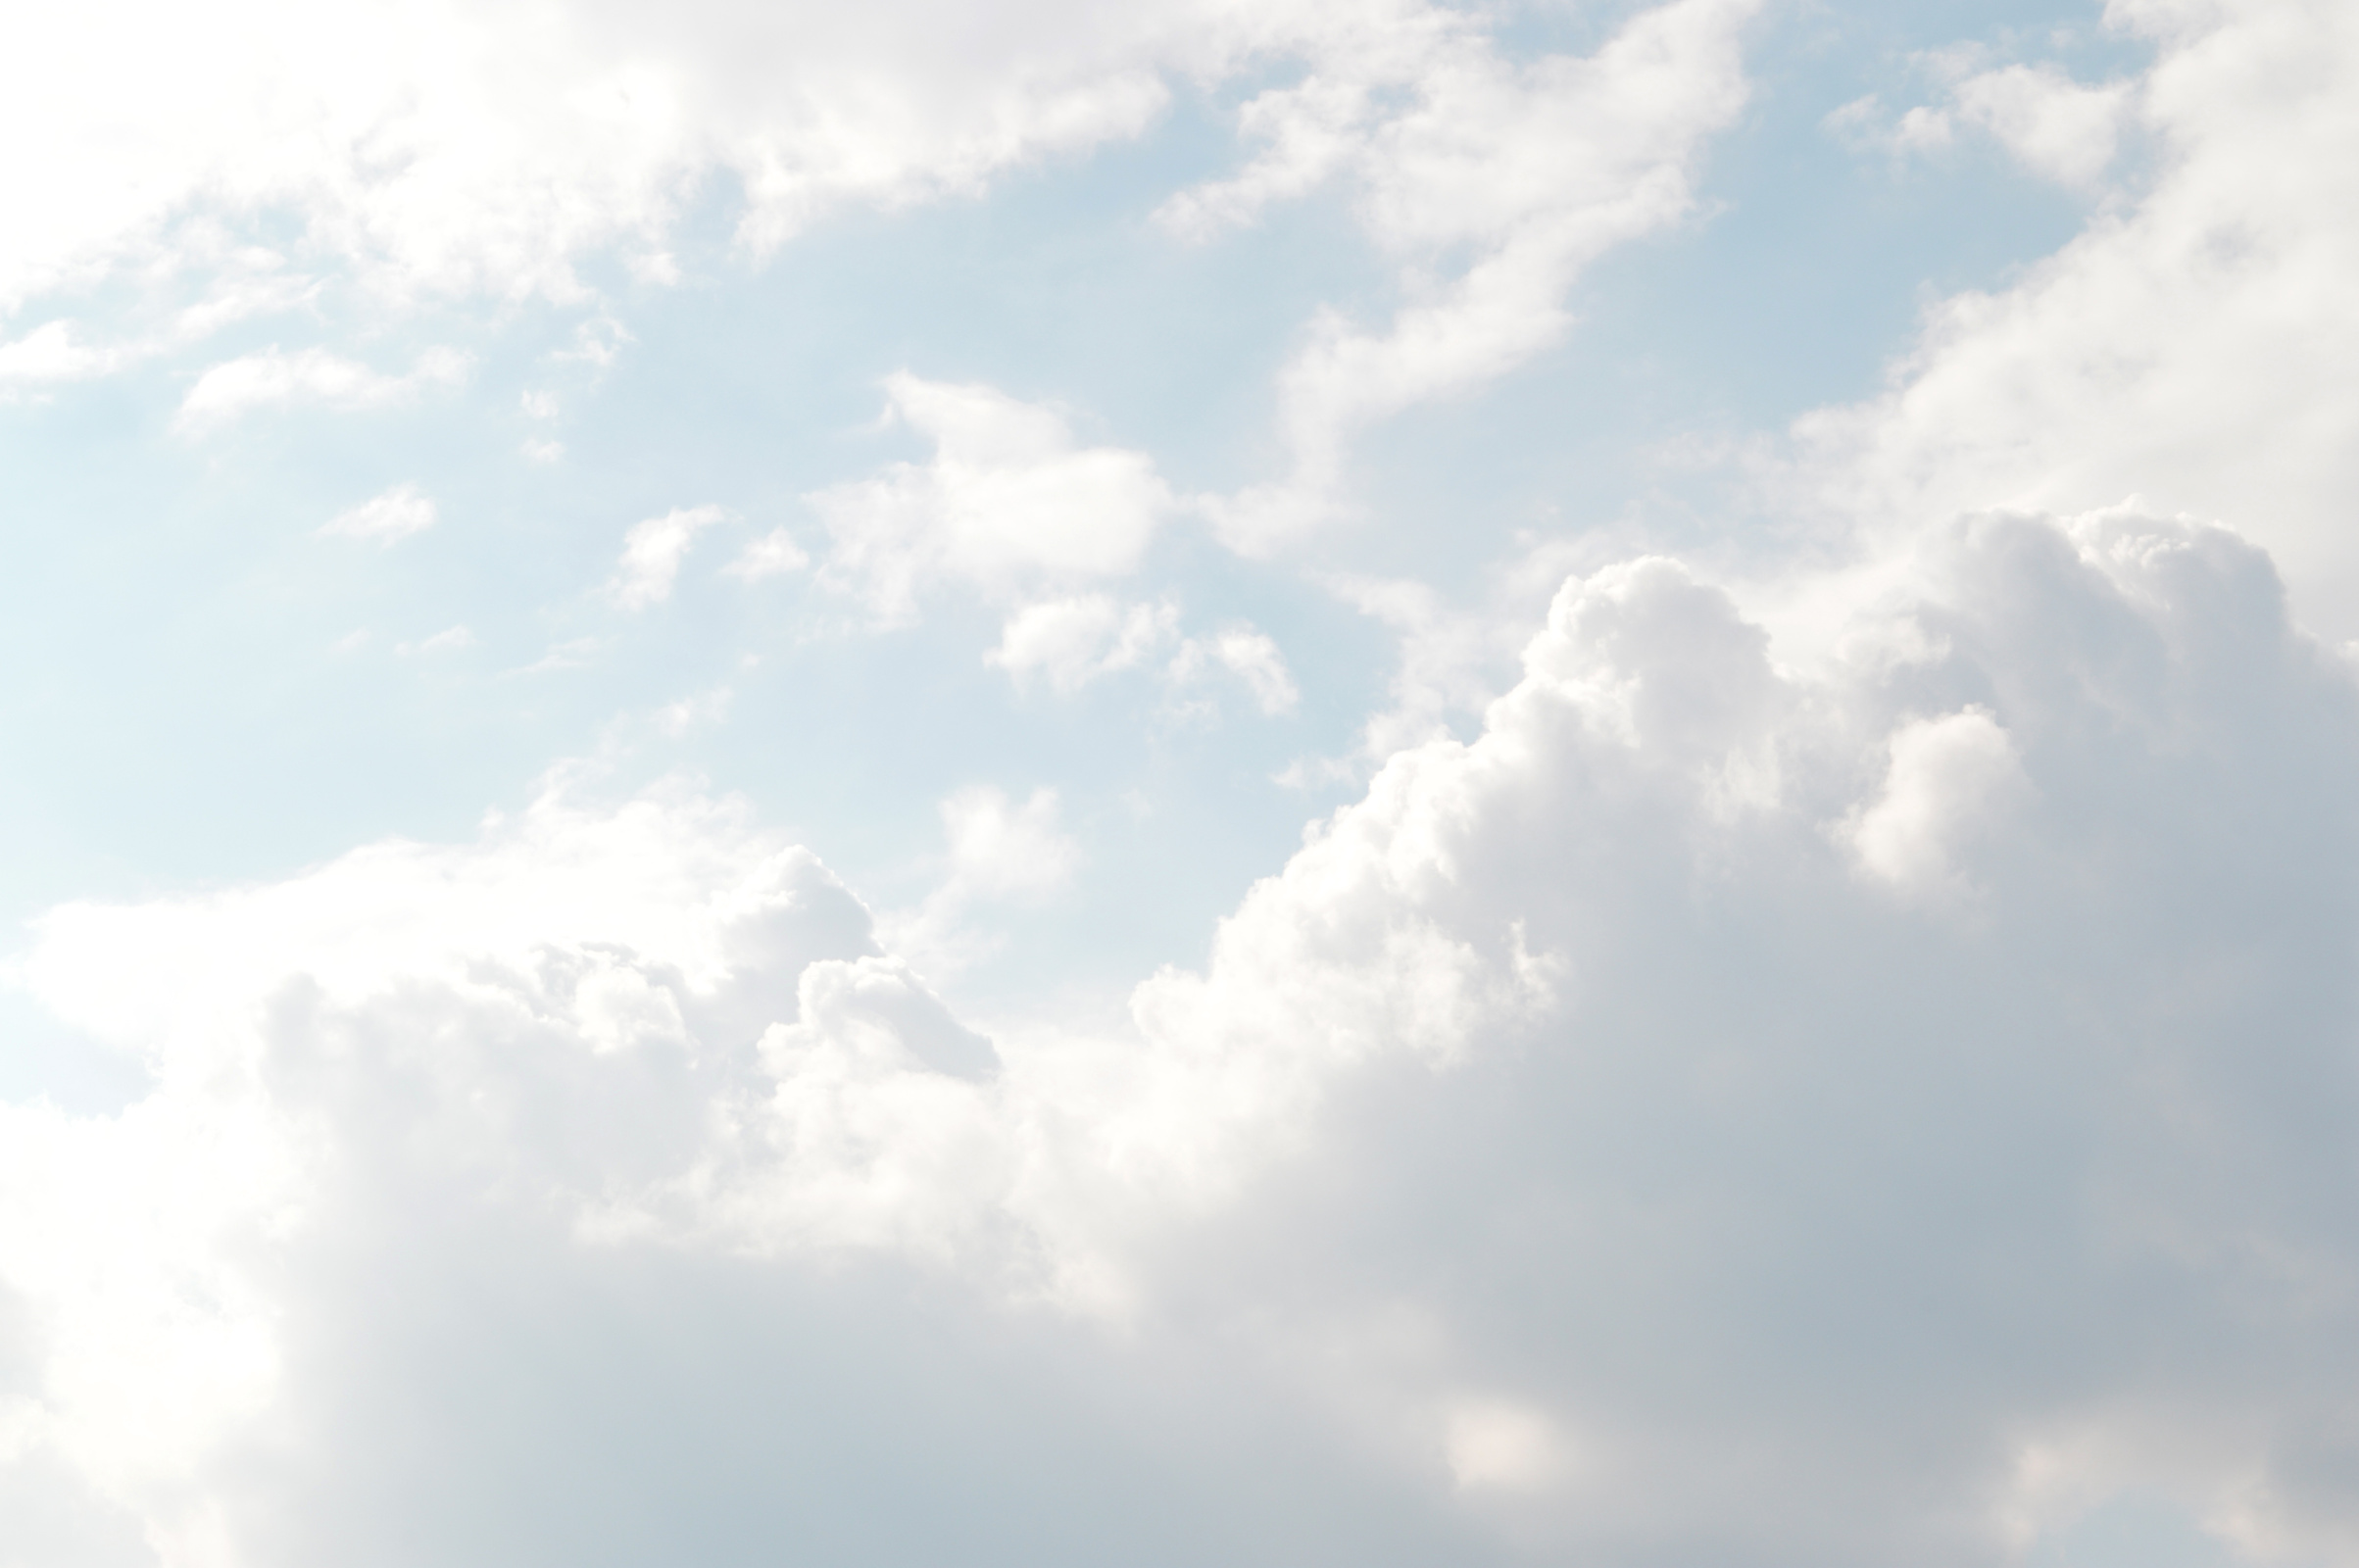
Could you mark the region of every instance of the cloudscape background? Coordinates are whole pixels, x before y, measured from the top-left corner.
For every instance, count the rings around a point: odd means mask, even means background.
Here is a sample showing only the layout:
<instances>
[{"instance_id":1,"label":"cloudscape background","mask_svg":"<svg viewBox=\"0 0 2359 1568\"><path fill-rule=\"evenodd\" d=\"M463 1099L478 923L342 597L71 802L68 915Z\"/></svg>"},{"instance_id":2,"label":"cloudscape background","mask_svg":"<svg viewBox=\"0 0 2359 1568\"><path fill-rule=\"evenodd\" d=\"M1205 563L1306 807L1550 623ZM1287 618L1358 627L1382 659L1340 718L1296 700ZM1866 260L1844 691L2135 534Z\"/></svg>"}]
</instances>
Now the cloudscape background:
<instances>
[{"instance_id":1,"label":"cloudscape background","mask_svg":"<svg viewBox=\"0 0 2359 1568\"><path fill-rule=\"evenodd\" d=\"M797 5L94 3L16 15L0 57L0 1564L7 1568L834 1564L2206 1568L2359 1564L2359 14L2332 0L1503 0Z\"/></svg>"}]
</instances>

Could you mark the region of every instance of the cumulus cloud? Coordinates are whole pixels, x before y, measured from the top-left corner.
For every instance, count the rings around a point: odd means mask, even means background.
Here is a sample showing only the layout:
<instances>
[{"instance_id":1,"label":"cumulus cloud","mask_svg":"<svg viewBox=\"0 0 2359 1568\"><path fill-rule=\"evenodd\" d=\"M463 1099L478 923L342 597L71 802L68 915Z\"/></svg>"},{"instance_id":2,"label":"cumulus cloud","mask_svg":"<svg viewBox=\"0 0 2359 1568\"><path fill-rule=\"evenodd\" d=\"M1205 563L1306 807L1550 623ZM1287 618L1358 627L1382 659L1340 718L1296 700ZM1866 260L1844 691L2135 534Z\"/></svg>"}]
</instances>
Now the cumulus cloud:
<instances>
[{"instance_id":1,"label":"cumulus cloud","mask_svg":"<svg viewBox=\"0 0 2359 1568\"><path fill-rule=\"evenodd\" d=\"M1070 695L1098 677L1136 666L1178 640L1178 610L1168 603L1122 606L1106 594L1086 594L1048 600L1024 607L1007 621L1000 644L986 658L1006 670L1020 687L1040 676L1059 695Z\"/></svg>"},{"instance_id":2,"label":"cumulus cloud","mask_svg":"<svg viewBox=\"0 0 2359 1568\"><path fill-rule=\"evenodd\" d=\"M976 1033L873 938L866 910L813 859L731 808L676 789L605 808L552 797L465 846L378 845L286 881L177 901L54 909L12 974L72 1026L147 1065L152 1092L115 1116L0 1106L16 1467L85 1512L58 1526L270 1565L407 1518L438 1553L561 1554L581 1512L538 1500L557 1481L628 1543L687 1516L880 1563L921 1550L848 1479L890 1452L895 1477L992 1476L960 1530L1023 1555L1021 1520L1068 1506L1071 1455L1123 1508L1060 1513L1066 1551L1119 1555L1144 1498L1245 1531L1214 1554L1253 1562L1372 1518L1355 1562L1617 1560L2000 1564L2076 1507L2133 1487L2172 1498L2245 1550L2346 1554L2359 1525L2340 1476L2355 1314L2348 1186L2359 691L2340 662L2292 629L2267 561L2229 534L2117 511L2070 521L1984 515L1925 543L1907 596L1861 603L1861 635L1814 672L1783 668L1728 597L1670 560L1639 560L1567 581L1479 737L1404 751L1220 924L1204 966L1150 977L1120 1023L1042 1018ZM944 804L949 872L981 901L1052 898L1076 864L1053 797L972 791ZM722 1422L742 1464L657 1464L650 1416ZM471 1510L415 1510L474 1474L499 1479ZM1249 1459L1176 1474L1180 1452ZM1283 1451L1284 1496L1255 1489Z\"/></svg>"},{"instance_id":3,"label":"cumulus cloud","mask_svg":"<svg viewBox=\"0 0 2359 1568\"><path fill-rule=\"evenodd\" d=\"M935 383L903 372L887 378L888 416L931 440L935 453L925 464L895 463L876 478L835 486L808 497L834 540L820 581L860 599L880 624L904 624L915 618L921 594L938 584L955 581L1003 601L1135 571L1157 528L1178 504L1145 454L1116 448L1080 446L1060 415L983 386Z\"/></svg>"},{"instance_id":4,"label":"cumulus cloud","mask_svg":"<svg viewBox=\"0 0 2359 1568\"><path fill-rule=\"evenodd\" d=\"M1944 892L1956 887L1954 863L1971 835L2001 810L2024 785L2020 761L2007 735L1983 709L1971 708L1940 718L1915 721L1893 732L1890 741L1892 763L1883 792L1849 826L1863 868L1896 887L1917 892Z\"/></svg>"},{"instance_id":5,"label":"cumulus cloud","mask_svg":"<svg viewBox=\"0 0 2359 1568\"><path fill-rule=\"evenodd\" d=\"M729 514L715 504L691 508L677 508L658 517L635 524L625 535L624 548L615 572L605 588L608 598L624 611L640 611L669 599L681 566L697 536Z\"/></svg>"},{"instance_id":6,"label":"cumulus cloud","mask_svg":"<svg viewBox=\"0 0 2359 1568\"><path fill-rule=\"evenodd\" d=\"M2359 635L2359 536L2346 526L2347 498L2359 480L2359 412L2348 395L2345 368L2359 351L2359 307L2345 281L2359 266L2359 219L2341 195L2338 172L2359 156L2348 84L2359 66L2359 19L2344 8L2137 4L2108 13L2158 51L2154 66L2132 83L2079 89L2036 64L1975 77L1959 92L2027 157L2064 174L2098 170L2110 123L2144 136L2152 153L2151 183L2003 290L1963 294L1940 303L1883 396L1799 420L1798 505L1886 530L1897 520L2003 505L2075 512L2139 495L2150 508L2227 521L2271 550L2307 623L2337 640Z\"/></svg>"},{"instance_id":7,"label":"cumulus cloud","mask_svg":"<svg viewBox=\"0 0 2359 1568\"><path fill-rule=\"evenodd\" d=\"M14 388L32 387L90 378L107 373L123 361L120 350L95 347L79 340L73 322L58 318L0 346L0 387Z\"/></svg>"},{"instance_id":8,"label":"cumulus cloud","mask_svg":"<svg viewBox=\"0 0 2359 1568\"><path fill-rule=\"evenodd\" d=\"M216 365L203 373L182 400L173 428L183 435L205 435L256 410L309 404L345 411L401 404L432 389L452 387L466 378L471 363L467 355L450 349L429 349L408 374L391 376L319 347L288 354L275 347Z\"/></svg>"},{"instance_id":9,"label":"cumulus cloud","mask_svg":"<svg viewBox=\"0 0 2359 1568\"><path fill-rule=\"evenodd\" d=\"M319 530L319 534L353 538L390 544L432 527L438 518L435 502L415 484L401 484L336 515Z\"/></svg>"}]
</instances>

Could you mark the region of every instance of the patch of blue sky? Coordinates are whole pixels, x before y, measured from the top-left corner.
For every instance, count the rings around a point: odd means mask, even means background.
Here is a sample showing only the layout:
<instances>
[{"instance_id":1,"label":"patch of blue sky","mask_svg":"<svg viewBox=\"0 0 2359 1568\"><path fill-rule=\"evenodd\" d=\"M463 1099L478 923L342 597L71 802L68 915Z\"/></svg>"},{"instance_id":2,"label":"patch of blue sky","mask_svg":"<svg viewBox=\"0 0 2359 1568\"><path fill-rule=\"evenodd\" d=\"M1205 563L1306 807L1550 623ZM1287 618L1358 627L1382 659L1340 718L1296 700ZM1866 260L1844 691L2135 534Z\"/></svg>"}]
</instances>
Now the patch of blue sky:
<instances>
[{"instance_id":1,"label":"patch of blue sky","mask_svg":"<svg viewBox=\"0 0 2359 1568\"><path fill-rule=\"evenodd\" d=\"M6 717L40 766L10 771L7 913L21 917L61 898L274 874L375 836L462 837L486 806L518 804L557 759L603 755L614 790L683 766L749 797L879 897L923 876L935 802L964 783L1059 787L1101 868L1070 909L1108 977L1198 948L1211 918L1337 794L1279 789L1271 776L1302 756L1339 756L1385 694L1390 637L1318 587L1319 573L1411 576L1467 599L1531 543L1638 520L1666 545L1725 540L1742 502L1692 444L1771 434L1807 408L1873 392L1929 298L1997 282L2071 237L2088 206L1973 146L1908 164L1839 141L1824 117L1870 90L1895 103L1929 85L1910 52L2008 24L1984 10L1851 16L1772 12L1756 28L1753 110L1710 150L1696 217L1597 263L1576 286L1569 337L1503 379L1360 433L1353 499L1364 517L1316 541L1313 574L1236 561L1183 517L1125 590L1174 599L1193 629L1249 619L1278 640L1304 693L1300 715L1175 718L1142 674L1115 674L1076 699L1021 692L982 662L996 623L952 591L913 631L856 633L807 575L744 585L712 574L751 534L785 527L816 558L828 544L802 497L924 453L910 432L875 427L886 374L982 382L1065 411L1081 442L1144 449L1181 492L1227 492L1281 471L1272 379L1319 308L1381 326L1396 290L1336 184L1207 241L1182 242L1149 220L1161 196L1236 164L1228 119L1254 81L1178 99L1147 136L1001 177L987 194L887 213L836 212L761 263L733 251L730 182L711 179L673 245L686 275L670 286L636 281L611 258L584 263L594 302L414 308L393 324L346 279L129 373L11 410L0 436L30 530L5 610L19 669ZM235 354L312 346L400 375L434 347L472 357L463 383L380 409L260 408L215 431L176 438L172 416L198 369ZM710 504L733 514L691 554L673 603L627 616L599 595L628 527L675 507ZM317 536L326 519L397 484L417 484L439 508L436 527L392 546ZM649 715L726 686L729 704L694 734L661 736ZM1508 27L1577 47L1597 22L1530 11Z\"/></svg>"}]
</instances>

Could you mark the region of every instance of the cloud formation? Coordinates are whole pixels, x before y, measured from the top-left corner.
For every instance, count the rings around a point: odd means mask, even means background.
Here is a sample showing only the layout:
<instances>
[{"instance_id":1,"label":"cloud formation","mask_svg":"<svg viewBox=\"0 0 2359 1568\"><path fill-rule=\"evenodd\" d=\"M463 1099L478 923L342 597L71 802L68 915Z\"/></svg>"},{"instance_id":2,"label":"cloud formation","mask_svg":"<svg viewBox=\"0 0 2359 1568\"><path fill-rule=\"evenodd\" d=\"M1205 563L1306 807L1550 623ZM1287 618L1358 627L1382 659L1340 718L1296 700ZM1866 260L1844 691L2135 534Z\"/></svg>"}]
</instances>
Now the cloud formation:
<instances>
[{"instance_id":1,"label":"cloud formation","mask_svg":"<svg viewBox=\"0 0 2359 1568\"><path fill-rule=\"evenodd\" d=\"M1693 209L1693 173L1709 137L1732 122L1746 101L1739 33L1754 8L1747 0L1683 0L1638 14L1594 56L1553 55L1513 63L1471 21L1427 14L1410 25L1369 28L1298 84L1264 91L1242 110L1241 130L1269 147L1239 175L1182 193L1160 210L1175 231L1202 238L1344 173L1355 180L1362 223L1401 277L1403 300L1387 328L1371 329L1334 309L1323 312L1280 376L1281 416L1294 469L1285 479L1230 497L1217 514L1223 539L1248 554L1263 554L1300 537L1336 514L1348 443L1358 429L1417 404L1468 391L1525 363L1556 342L1572 322L1565 296L1581 269L1608 249L1680 220Z\"/></svg>"},{"instance_id":2,"label":"cloud formation","mask_svg":"<svg viewBox=\"0 0 2359 1568\"><path fill-rule=\"evenodd\" d=\"M389 375L317 346L289 354L275 347L213 366L200 376L182 400L173 424L178 433L191 436L209 434L259 409L310 405L341 410L369 409L403 403L430 390L452 387L465 379L471 366L467 354L447 349L428 349L407 374Z\"/></svg>"},{"instance_id":3,"label":"cloud formation","mask_svg":"<svg viewBox=\"0 0 2359 1568\"><path fill-rule=\"evenodd\" d=\"M608 598L624 611L640 611L669 599L682 564L697 536L728 515L725 510L713 504L690 508L679 508L634 525L625 536L623 552L606 589Z\"/></svg>"},{"instance_id":4,"label":"cloud formation","mask_svg":"<svg viewBox=\"0 0 2359 1568\"><path fill-rule=\"evenodd\" d=\"M435 502L415 484L400 484L337 515L318 530L323 535L339 536L390 544L434 526L438 515Z\"/></svg>"},{"instance_id":5,"label":"cloud formation","mask_svg":"<svg viewBox=\"0 0 2359 1568\"><path fill-rule=\"evenodd\" d=\"M2339 641L2359 636L2359 548L2344 521L2358 449L2343 368L2359 351L2359 309L2344 281L2359 263L2359 226L2335 173L2359 154L2359 128L2347 85L2359 64L2359 21L2346 11L2292 5L2225 8L2159 1L2111 7L2107 15L2157 50L2156 63L2135 82L2075 86L2047 67L2013 67L1973 76L1958 88L1959 111L1988 124L2030 162L2061 176L2095 177L2120 131L2150 140L2151 175L2115 193L2119 204L2009 287L1941 301L1885 395L1799 420L1798 508L1885 530L1908 519L2002 505L2072 513L2138 494L2153 509L2226 521L2272 552L2308 625Z\"/></svg>"},{"instance_id":6,"label":"cloud formation","mask_svg":"<svg viewBox=\"0 0 2359 1568\"><path fill-rule=\"evenodd\" d=\"M2267 561L2226 533L2116 511L2069 522L1985 515L1924 544L1912 597L1862 604L1845 655L1811 676L1781 669L1727 597L1670 560L1643 559L1568 581L1479 738L1405 751L1221 924L1205 967L1147 980L1121 1029L1038 1022L980 1039L872 938L867 912L806 853L692 792L596 809L554 797L468 846L379 845L287 882L188 901L56 910L17 974L66 1020L146 1062L154 1090L117 1116L7 1106L6 1283L19 1306L16 1477L67 1476L89 1543L134 1527L166 1552L293 1562L326 1530L387 1521L402 1486L506 1476L479 1513L422 1525L439 1549L563 1554L567 1511L538 1508L526 1444L555 1442L569 1494L652 1496L657 1510L780 1529L766 1464L650 1468L642 1401L564 1393L593 1361L633 1390L675 1376L756 1453L814 1453L870 1420L895 1433L896 1475L948 1476L974 1442L951 1417L1005 1364L1014 1465L971 1525L1002 1544L1067 1494L1053 1456L1095 1446L1116 1492L1156 1495L1134 1417L1268 1451L1250 1432L1286 1433L1300 1493L1273 1503L1240 1471L1197 1475L1215 1516L1275 1530L1237 1560L1284 1560L1287 1533L1352 1512L1397 1522L1354 1561L1650 1559L1998 1564L2034 1530L2134 1485L2174 1496L2245 1549L2334 1554L2358 1533L2336 1455L2354 1327L2348 1180L2359 692L2342 663L2291 629ZM970 794L945 808L958 871L994 895L1032 896L1059 875L1053 799ZM792 1538L852 1561L897 1561L909 1540L852 1494L801 1493ZM730 1396L680 1357L691 1343L756 1387L806 1392L770 1406ZM857 1374L817 1385L780 1311ZM491 1375L541 1413L483 1424ZM1126 1541L1109 1516L1079 1515L1085 1556ZM882 1372L957 1320L913 1382Z\"/></svg>"},{"instance_id":7,"label":"cloud formation","mask_svg":"<svg viewBox=\"0 0 2359 1568\"><path fill-rule=\"evenodd\" d=\"M835 541L820 581L861 599L879 623L895 626L915 619L921 595L938 584L958 583L1003 601L1135 571L1158 526L1178 504L1145 454L1111 447L1081 447L1060 415L984 386L938 384L902 371L887 379L888 418L907 424L934 445L926 464L893 464L879 477L831 487L808 497Z\"/></svg>"}]
</instances>

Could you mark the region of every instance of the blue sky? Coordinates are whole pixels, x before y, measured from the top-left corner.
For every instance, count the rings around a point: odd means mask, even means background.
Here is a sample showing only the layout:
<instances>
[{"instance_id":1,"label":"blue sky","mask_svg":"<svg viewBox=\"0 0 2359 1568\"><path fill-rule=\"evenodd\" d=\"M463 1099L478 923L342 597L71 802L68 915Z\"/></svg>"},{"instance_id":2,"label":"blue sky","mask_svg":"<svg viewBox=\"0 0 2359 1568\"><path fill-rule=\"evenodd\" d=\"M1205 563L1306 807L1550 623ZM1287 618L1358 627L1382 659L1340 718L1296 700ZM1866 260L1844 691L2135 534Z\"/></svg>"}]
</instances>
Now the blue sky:
<instances>
[{"instance_id":1,"label":"blue sky","mask_svg":"<svg viewBox=\"0 0 2359 1568\"><path fill-rule=\"evenodd\" d=\"M42 21L0 73L13 159L0 161L0 514L11 547L0 723L0 1564L647 1561L936 1561L2331 1564L2353 1555L2352 938L2359 935L2359 554L2350 545L2359 217L2344 192L2359 28L2322 6L1838 4L1085 6L298 9L263 0L183 15L124 5Z\"/></svg>"}]
</instances>

